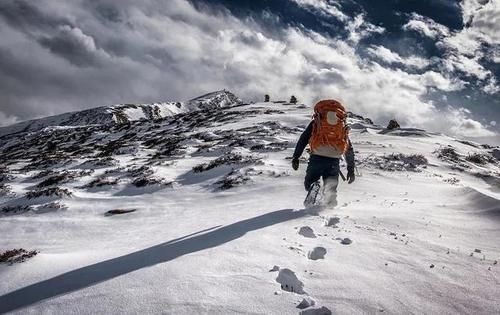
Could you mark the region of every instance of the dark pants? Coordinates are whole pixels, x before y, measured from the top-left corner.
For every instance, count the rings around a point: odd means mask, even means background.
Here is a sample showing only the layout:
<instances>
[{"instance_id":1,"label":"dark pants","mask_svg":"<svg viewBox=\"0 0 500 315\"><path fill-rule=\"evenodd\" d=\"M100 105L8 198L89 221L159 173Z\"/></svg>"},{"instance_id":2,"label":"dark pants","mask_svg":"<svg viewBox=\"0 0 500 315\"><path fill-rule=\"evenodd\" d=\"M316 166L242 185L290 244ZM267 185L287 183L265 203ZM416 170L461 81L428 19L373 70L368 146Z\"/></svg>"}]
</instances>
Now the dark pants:
<instances>
[{"instance_id":1,"label":"dark pants","mask_svg":"<svg viewBox=\"0 0 500 315\"><path fill-rule=\"evenodd\" d=\"M306 172L304 183L305 189L308 191L313 183L317 181L322 178L324 183L325 191L336 192L338 181L340 169L339 162L339 158L332 158L315 155L310 155L309 161Z\"/></svg>"}]
</instances>

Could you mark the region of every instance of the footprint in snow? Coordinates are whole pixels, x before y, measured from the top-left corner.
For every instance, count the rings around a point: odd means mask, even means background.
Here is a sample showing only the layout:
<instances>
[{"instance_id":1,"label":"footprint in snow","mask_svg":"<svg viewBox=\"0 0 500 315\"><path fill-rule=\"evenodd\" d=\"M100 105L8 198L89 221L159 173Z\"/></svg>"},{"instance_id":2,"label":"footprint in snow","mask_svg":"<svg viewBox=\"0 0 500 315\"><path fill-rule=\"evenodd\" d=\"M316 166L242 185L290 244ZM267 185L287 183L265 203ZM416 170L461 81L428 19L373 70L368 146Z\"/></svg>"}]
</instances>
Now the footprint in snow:
<instances>
[{"instance_id":1,"label":"footprint in snow","mask_svg":"<svg viewBox=\"0 0 500 315\"><path fill-rule=\"evenodd\" d=\"M328 227L331 226L335 228L336 228L336 225L340 222L340 218L336 217L327 217L326 216L324 225Z\"/></svg>"},{"instance_id":2,"label":"footprint in snow","mask_svg":"<svg viewBox=\"0 0 500 315\"><path fill-rule=\"evenodd\" d=\"M348 238L345 238L341 240L341 244L346 245L350 245L352 242L352 240Z\"/></svg>"},{"instance_id":3,"label":"footprint in snow","mask_svg":"<svg viewBox=\"0 0 500 315\"><path fill-rule=\"evenodd\" d=\"M285 291L292 292L300 294L306 294L306 293L303 289L304 285L297 277L295 273L291 270L287 268L281 268L283 269L279 269L279 272L277 277L276 280L281 285L281 289Z\"/></svg>"},{"instance_id":4,"label":"footprint in snow","mask_svg":"<svg viewBox=\"0 0 500 315\"><path fill-rule=\"evenodd\" d=\"M348 245L352 244L353 241L349 238L336 238L336 240L340 241L340 243L344 245Z\"/></svg>"},{"instance_id":5,"label":"footprint in snow","mask_svg":"<svg viewBox=\"0 0 500 315\"><path fill-rule=\"evenodd\" d=\"M299 234L305 237L310 238L316 238L316 236L312 228L308 226L303 226L299 229L298 234Z\"/></svg>"},{"instance_id":6,"label":"footprint in snow","mask_svg":"<svg viewBox=\"0 0 500 315\"><path fill-rule=\"evenodd\" d=\"M315 247L314 249L308 252L308 258L312 260L324 259L325 254L326 256L327 250L323 247Z\"/></svg>"}]
</instances>

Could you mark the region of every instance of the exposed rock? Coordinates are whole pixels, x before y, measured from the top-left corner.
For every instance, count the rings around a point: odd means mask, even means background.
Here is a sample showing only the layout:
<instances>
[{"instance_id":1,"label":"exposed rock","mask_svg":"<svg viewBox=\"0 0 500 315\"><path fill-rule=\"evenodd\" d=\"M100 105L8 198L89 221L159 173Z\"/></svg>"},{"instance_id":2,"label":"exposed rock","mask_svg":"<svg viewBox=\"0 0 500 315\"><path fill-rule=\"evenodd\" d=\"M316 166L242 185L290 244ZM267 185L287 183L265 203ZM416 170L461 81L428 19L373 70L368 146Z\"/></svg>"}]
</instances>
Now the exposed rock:
<instances>
[{"instance_id":1,"label":"exposed rock","mask_svg":"<svg viewBox=\"0 0 500 315\"><path fill-rule=\"evenodd\" d=\"M238 153L229 153L216 159L208 163L201 164L197 166L193 167L193 172L197 173L207 171L222 165L227 165L238 164L242 165L249 164L261 163L261 159L256 157L250 156L244 156Z\"/></svg>"},{"instance_id":2,"label":"exposed rock","mask_svg":"<svg viewBox=\"0 0 500 315\"><path fill-rule=\"evenodd\" d=\"M11 186L6 184L0 183L0 197L3 196L8 196L13 194L12 192L12 188Z\"/></svg>"},{"instance_id":3,"label":"exposed rock","mask_svg":"<svg viewBox=\"0 0 500 315\"><path fill-rule=\"evenodd\" d=\"M52 187L48 188L39 190L31 191L25 194L28 199L31 199L43 197L59 197L57 198L71 197L73 194L68 189L64 188L54 187Z\"/></svg>"},{"instance_id":4,"label":"exposed rock","mask_svg":"<svg viewBox=\"0 0 500 315\"><path fill-rule=\"evenodd\" d=\"M123 214L134 212L138 209L112 209L114 210L110 210L105 213L105 216L109 216Z\"/></svg>"},{"instance_id":5,"label":"exposed rock","mask_svg":"<svg viewBox=\"0 0 500 315\"><path fill-rule=\"evenodd\" d=\"M495 163L496 161L491 155L487 154L477 153L471 153L466 156L465 159L466 160L473 163L480 165L484 165L488 163Z\"/></svg>"},{"instance_id":6,"label":"exposed rock","mask_svg":"<svg viewBox=\"0 0 500 315\"><path fill-rule=\"evenodd\" d=\"M393 119L391 120L390 120L388 125L386 129L390 130L399 129L400 127L399 123L394 119Z\"/></svg>"},{"instance_id":7,"label":"exposed rock","mask_svg":"<svg viewBox=\"0 0 500 315\"><path fill-rule=\"evenodd\" d=\"M251 178L243 172L239 170L232 170L229 174L225 175L222 179L216 182L215 185L217 185L218 189L225 190L231 189L231 188L242 185L247 182L251 180Z\"/></svg>"},{"instance_id":8,"label":"exposed rock","mask_svg":"<svg viewBox=\"0 0 500 315\"><path fill-rule=\"evenodd\" d=\"M68 208L65 204L58 202L52 202L44 204L43 204L39 206L38 205L34 211L35 213L40 214L56 211L65 210L69 209Z\"/></svg>"},{"instance_id":9,"label":"exposed rock","mask_svg":"<svg viewBox=\"0 0 500 315\"><path fill-rule=\"evenodd\" d=\"M360 165L368 165L373 166L379 169L389 171L408 171L421 172L420 168L423 167L425 168L428 163L427 158L420 154L410 154L394 153L389 155L377 156L373 155L368 157L364 160L360 161Z\"/></svg>"},{"instance_id":10,"label":"exposed rock","mask_svg":"<svg viewBox=\"0 0 500 315\"><path fill-rule=\"evenodd\" d=\"M438 158L442 159L442 160L455 162L460 160L460 156L457 152L455 148L450 146L446 146L448 147L444 147L439 149L438 150L434 152L437 153Z\"/></svg>"},{"instance_id":11,"label":"exposed rock","mask_svg":"<svg viewBox=\"0 0 500 315\"><path fill-rule=\"evenodd\" d=\"M104 177L99 177L94 179L90 182L81 187L82 188L94 188L98 187L99 188L107 186L113 186L118 184L119 182L120 181L116 178Z\"/></svg>"},{"instance_id":12,"label":"exposed rock","mask_svg":"<svg viewBox=\"0 0 500 315\"><path fill-rule=\"evenodd\" d=\"M494 149L491 151L491 155L498 160L500 160L500 149Z\"/></svg>"},{"instance_id":13,"label":"exposed rock","mask_svg":"<svg viewBox=\"0 0 500 315\"><path fill-rule=\"evenodd\" d=\"M316 304L315 300L310 297L304 297L301 302L297 305L297 308L302 309L306 309L306 308L314 306Z\"/></svg>"},{"instance_id":14,"label":"exposed rock","mask_svg":"<svg viewBox=\"0 0 500 315\"><path fill-rule=\"evenodd\" d=\"M8 215L16 214L20 214L34 210L32 206L24 205L16 205L14 206L5 206L0 209L0 213Z\"/></svg>"},{"instance_id":15,"label":"exposed rock","mask_svg":"<svg viewBox=\"0 0 500 315\"><path fill-rule=\"evenodd\" d=\"M172 184L171 183L167 181L163 178L151 176L144 176L136 178L132 181L132 185L139 188L154 185L163 185L167 186Z\"/></svg>"},{"instance_id":16,"label":"exposed rock","mask_svg":"<svg viewBox=\"0 0 500 315\"><path fill-rule=\"evenodd\" d=\"M16 249L8 250L0 254L0 263L5 263L11 265L15 263L21 263L37 255L39 253L36 250L28 251L22 248L18 249Z\"/></svg>"}]
</instances>

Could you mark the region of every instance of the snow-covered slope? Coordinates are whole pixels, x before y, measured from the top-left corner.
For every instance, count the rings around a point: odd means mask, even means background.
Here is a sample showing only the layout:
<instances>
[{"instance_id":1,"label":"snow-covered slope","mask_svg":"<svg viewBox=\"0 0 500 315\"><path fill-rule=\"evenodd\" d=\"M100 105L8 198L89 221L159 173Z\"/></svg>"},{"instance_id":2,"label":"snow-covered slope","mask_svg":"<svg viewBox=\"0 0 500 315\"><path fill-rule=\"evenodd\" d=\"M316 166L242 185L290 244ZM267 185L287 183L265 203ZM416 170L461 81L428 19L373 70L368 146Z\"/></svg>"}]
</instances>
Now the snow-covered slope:
<instances>
[{"instance_id":1,"label":"snow-covered slope","mask_svg":"<svg viewBox=\"0 0 500 315\"><path fill-rule=\"evenodd\" d=\"M69 128L46 128L37 132L21 133L1 140L0 251L18 248L40 252L22 264L0 265L0 312L48 314L126 314L149 313L186 314L298 314L303 306L306 314L372 314L376 313L411 314L498 314L500 290L500 198L498 149L463 141L421 130L405 129L390 132L353 113L349 119L359 174L354 184L339 183L338 206L307 211L301 207L304 196L303 180L307 157L303 156L299 172L291 170L289 158L300 133L309 121L311 109L305 106L274 103L257 103L248 105L191 111L149 122L133 121L124 125L94 125Z\"/></svg>"},{"instance_id":2,"label":"snow-covered slope","mask_svg":"<svg viewBox=\"0 0 500 315\"><path fill-rule=\"evenodd\" d=\"M217 108L235 105L243 103L234 94L225 90L210 93L186 102L165 102L149 104L121 104L109 106L104 106L76 112L66 113L54 116L22 122L6 127L0 127L0 136L21 132L32 131L37 131L49 127L59 127L64 126L68 127L94 125L127 124L134 121L143 120L153 121L178 114L203 108Z\"/></svg>"},{"instance_id":3,"label":"snow-covered slope","mask_svg":"<svg viewBox=\"0 0 500 315\"><path fill-rule=\"evenodd\" d=\"M241 104L243 103L242 100L232 93L226 90L222 90L206 94L193 99L187 102L186 107L195 110L199 109L210 109L228 107Z\"/></svg>"}]
</instances>

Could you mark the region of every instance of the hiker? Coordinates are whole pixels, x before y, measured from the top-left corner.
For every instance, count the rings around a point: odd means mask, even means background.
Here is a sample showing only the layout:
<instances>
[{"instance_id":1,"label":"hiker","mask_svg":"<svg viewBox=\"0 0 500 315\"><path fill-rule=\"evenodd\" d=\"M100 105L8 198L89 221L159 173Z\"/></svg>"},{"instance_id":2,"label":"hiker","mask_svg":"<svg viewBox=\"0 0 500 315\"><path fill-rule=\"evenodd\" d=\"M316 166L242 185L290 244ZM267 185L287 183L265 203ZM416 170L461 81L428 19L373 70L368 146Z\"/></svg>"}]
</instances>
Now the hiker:
<instances>
[{"instance_id":1,"label":"hiker","mask_svg":"<svg viewBox=\"0 0 500 315\"><path fill-rule=\"evenodd\" d=\"M311 151L304 181L304 185L308 195L304 203L305 207L316 203L316 196L319 191L319 179L322 178L324 183L325 203L334 206L336 205L336 193L339 174L350 184L355 181L355 164L354 151L350 140L348 136L348 128L346 124L346 112L344 106L339 102L335 100L322 100L315 105L313 119L309 124L300 137L294 152L292 162L292 166L294 170L298 170L299 164L299 159L308 143ZM344 156L347 163L347 176L345 179L340 170L340 158ZM313 189L317 191L312 192Z\"/></svg>"}]
</instances>

